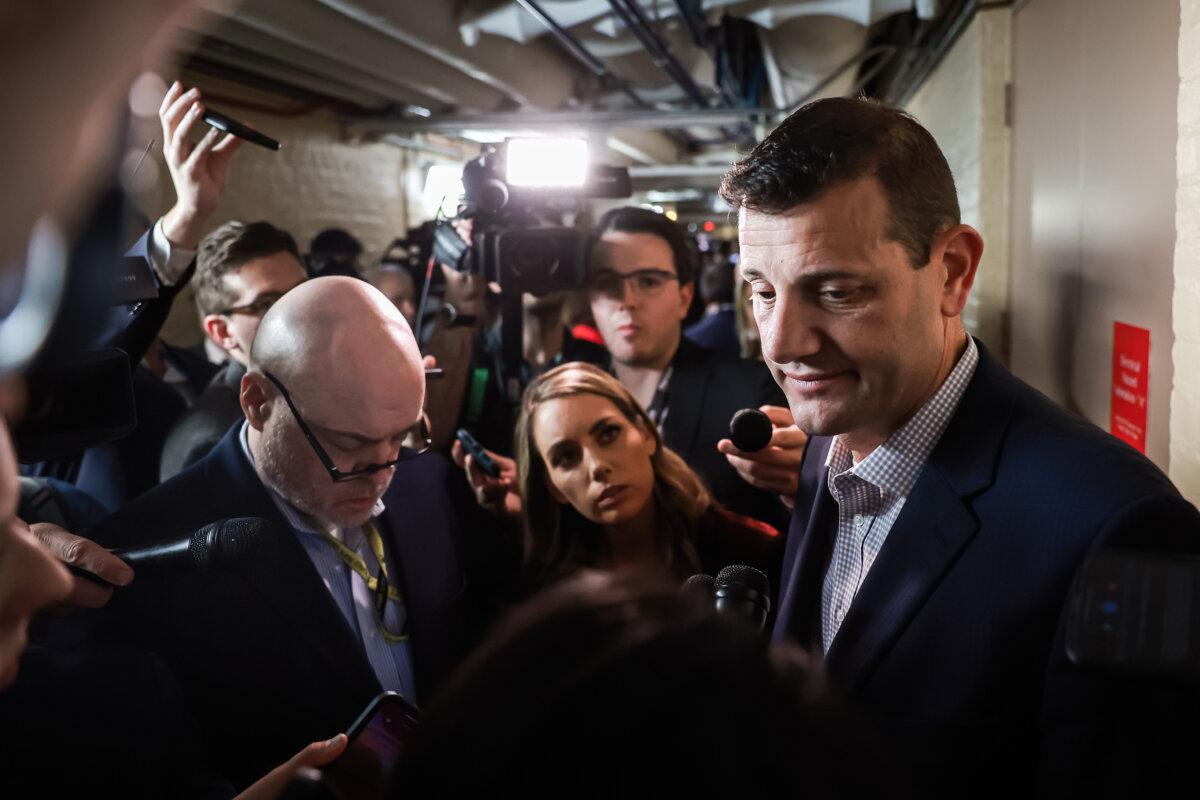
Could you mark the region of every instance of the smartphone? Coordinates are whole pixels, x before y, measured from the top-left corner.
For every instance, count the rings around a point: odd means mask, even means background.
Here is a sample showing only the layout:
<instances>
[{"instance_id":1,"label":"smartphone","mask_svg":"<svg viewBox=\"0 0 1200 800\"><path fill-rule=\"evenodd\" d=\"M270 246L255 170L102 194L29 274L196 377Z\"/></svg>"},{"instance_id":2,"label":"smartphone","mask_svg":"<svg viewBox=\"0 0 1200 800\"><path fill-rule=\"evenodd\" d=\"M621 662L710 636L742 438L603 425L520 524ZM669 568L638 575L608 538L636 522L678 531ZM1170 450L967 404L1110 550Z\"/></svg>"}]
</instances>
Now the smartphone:
<instances>
[{"instance_id":1,"label":"smartphone","mask_svg":"<svg viewBox=\"0 0 1200 800\"><path fill-rule=\"evenodd\" d=\"M1159 678L1177 678L1192 682L1200 678L1200 557L1115 551L1103 551L1089 558L1081 568L1071 595L1066 642L1067 654L1075 664Z\"/></svg>"},{"instance_id":2,"label":"smartphone","mask_svg":"<svg viewBox=\"0 0 1200 800\"><path fill-rule=\"evenodd\" d=\"M203 120L212 127L271 150L277 151L281 149L281 143L219 112L207 108L203 114Z\"/></svg>"},{"instance_id":3,"label":"smartphone","mask_svg":"<svg viewBox=\"0 0 1200 800\"><path fill-rule=\"evenodd\" d=\"M392 775L405 749L420 721L420 711L395 692L387 691L375 697L347 731L348 743L345 751L333 762L322 769L322 782L335 790L337 796L352 800L365 800L383 797L389 791Z\"/></svg>"},{"instance_id":4,"label":"smartphone","mask_svg":"<svg viewBox=\"0 0 1200 800\"><path fill-rule=\"evenodd\" d=\"M500 469L497 463L490 457L482 446L465 428L459 428L456 434L465 451L473 458L477 466L487 475L494 479L500 478Z\"/></svg>"},{"instance_id":5,"label":"smartphone","mask_svg":"<svg viewBox=\"0 0 1200 800\"><path fill-rule=\"evenodd\" d=\"M426 380L435 379L440 379L444 377L444 372L443 368L437 367L425 368L424 372Z\"/></svg>"}]
</instances>

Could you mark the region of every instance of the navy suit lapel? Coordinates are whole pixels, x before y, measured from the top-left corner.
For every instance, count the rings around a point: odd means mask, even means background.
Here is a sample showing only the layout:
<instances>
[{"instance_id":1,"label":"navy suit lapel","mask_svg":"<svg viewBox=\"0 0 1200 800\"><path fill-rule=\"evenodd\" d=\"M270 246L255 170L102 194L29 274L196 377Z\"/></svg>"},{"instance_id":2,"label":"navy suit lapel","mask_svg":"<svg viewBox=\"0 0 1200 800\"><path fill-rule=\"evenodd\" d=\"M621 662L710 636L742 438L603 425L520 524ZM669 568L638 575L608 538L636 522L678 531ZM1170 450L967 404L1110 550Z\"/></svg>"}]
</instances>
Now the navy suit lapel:
<instances>
[{"instance_id":1,"label":"navy suit lapel","mask_svg":"<svg viewBox=\"0 0 1200 800\"><path fill-rule=\"evenodd\" d=\"M902 634L907 625L976 532L978 522L950 485L937 470L927 465L922 472L826 654L826 669L848 691L854 691L869 675L872 669Z\"/></svg>"},{"instance_id":2,"label":"navy suit lapel","mask_svg":"<svg viewBox=\"0 0 1200 800\"><path fill-rule=\"evenodd\" d=\"M799 484L785 550L780 591L780 611L774 629L775 639L791 637L808 647L818 643L813 626L820 594L820 586L832 539L832 528L837 518L836 504L828 490L826 461L832 438L813 437L808 440L800 469Z\"/></svg>"},{"instance_id":3,"label":"navy suit lapel","mask_svg":"<svg viewBox=\"0 0 1200 800\"><path fill-rule=\"evenodd\" d=\"M916 482L827 653L825 667L848 692L861 687L971 541L979 526L971 507L971 498L991 485L1012 409L1012 396L1004 391L1006 374L991 358L979 342L979 363L955 413Z\"/></svg>"},{"instance_id":4,"label":"navy suit lapel","mask_svg":"<svg viewBox=\"0 0 1200 800\"><path fill-rule=\"evenodd\" d=\"M240 420L209 457L221 478L208 484L214 492L224 492L229 499L222 505L238 509L236 516L252 515L267 518L277 527L276 546L265 558L236 561L234 570L250 594L260 597L262 607L268 608L289 627L291 636L309 645L318 656L328 663L330 677L338 676L360 691L362 686L378 683L355 632L351 629L334 602L294 531L280 512L243 453L237 435L241 424Z\"/></svg>"}]
</instances>

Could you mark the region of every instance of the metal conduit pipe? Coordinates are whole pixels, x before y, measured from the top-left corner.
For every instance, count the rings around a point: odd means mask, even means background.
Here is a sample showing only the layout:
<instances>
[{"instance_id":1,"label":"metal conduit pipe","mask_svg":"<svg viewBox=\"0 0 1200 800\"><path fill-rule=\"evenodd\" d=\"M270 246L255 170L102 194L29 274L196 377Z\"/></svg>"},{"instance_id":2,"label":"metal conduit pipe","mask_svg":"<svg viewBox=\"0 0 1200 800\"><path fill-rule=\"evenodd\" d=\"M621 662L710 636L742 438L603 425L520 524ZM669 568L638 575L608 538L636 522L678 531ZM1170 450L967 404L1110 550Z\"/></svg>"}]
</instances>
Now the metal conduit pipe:
<instances>
[{"instance_id":1,"label":"metal conduit pipe","mask_svg":"<svg viewBox=\"0 0 1200 800\"><path fill-rule=\"evenodd\" d=\"M696 105L703 108L709 105L707 98L687 72L650 27L648 19L639 5L631 0L609 0L609 4L615 13L639 41L658 67L672 79Z\"/></svg>"},{"instance_id":2,"label":"metal conduit pipe","mask_svg":"<svg viewBox=\"0 0 1200 800\"><path fill-rule=\"evenodd\" d=\"M605 83L616 88L628 97L640 108L650 107L626 82L615 75L572 34L560 25L544 10L536 0L516 0L520 5L546 27L565 48L581 63Z\"/></svg>"},{"instance_id":3,"label":"metal conduit pipe","mask_svg":"<svg viewBox=\"0 0 1200 800\"><path fill-rule=\"evenodd\" d=\"M944 32L931 48L924 59L916 69L908 83L899 89L897 104L902 106L908 103L919 88L953 45L974 16L979 4L977 0L966 0L955 13L954 17Z\"/></svg>"}]
</instances>

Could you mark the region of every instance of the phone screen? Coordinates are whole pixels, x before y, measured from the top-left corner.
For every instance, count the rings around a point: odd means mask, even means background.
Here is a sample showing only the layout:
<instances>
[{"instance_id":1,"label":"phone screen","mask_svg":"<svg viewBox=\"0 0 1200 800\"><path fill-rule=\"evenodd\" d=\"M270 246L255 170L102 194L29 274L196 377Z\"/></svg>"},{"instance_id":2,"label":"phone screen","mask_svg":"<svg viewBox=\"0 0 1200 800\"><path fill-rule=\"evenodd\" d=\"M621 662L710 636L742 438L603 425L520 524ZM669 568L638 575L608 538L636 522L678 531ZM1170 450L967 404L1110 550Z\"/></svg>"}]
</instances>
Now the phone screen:
<instances>
[{"instance_id":1,"label":"phone screen","mask_svg":"<svg viewBox=\"0 0 1200 800\"><path fill-rule=\"evenodd\" d=\"M395 693L385 693L376 697L348 732L350 740L345 751L334 762L323 769L324 780L348 800L361 800L383 797L388 790L393 772L419 722L419 711Z\"/></svg>"}]
</instances>

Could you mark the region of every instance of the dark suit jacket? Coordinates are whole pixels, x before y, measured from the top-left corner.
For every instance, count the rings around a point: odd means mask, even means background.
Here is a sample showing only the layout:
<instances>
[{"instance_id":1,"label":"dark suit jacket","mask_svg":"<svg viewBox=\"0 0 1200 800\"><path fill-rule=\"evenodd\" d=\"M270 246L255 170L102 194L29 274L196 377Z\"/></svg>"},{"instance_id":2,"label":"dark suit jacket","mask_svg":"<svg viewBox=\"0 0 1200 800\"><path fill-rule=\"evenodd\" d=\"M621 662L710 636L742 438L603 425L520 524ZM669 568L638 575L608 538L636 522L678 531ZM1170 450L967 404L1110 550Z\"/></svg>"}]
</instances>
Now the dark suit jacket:
<instances>
[{"instance_id":1,"label":"dark suit jacket","mask_svg":"<svg viewBox=\"0 0 1200 800\"><path fill-rule=\"evenodd\" d=\"M157 581L146 579L121 593L111 610L137 645L158 653L175 674L190 701L215 768L242 788L311 742L344 730L381 689L355 633L343 618L309 558L242 452L236 424L206 458L96 527L91 537L105 546L123 547L184 535L209 522L237 516L259 516L276 523L280 532L277 551L264 558L240 560L224 568ZM398 580L407 606L418 693L425 700L462 654L471 637L472 610L465 577L464 533L486 537L476 526L476 507L456 469L442 456L430 454L400 465L384 498L387 508L379 523L390 558L399 566Z\"/></svg>"},{"instance_id":2,"label":"dark suit jacket","mask_svg":"<svg viewBox=\"0 0 1200 800\"><path fill-rule=\"evenodd\" d=\"M716 448L717 442L728 437L730 420L736 411L766 404L786 406L786 399L763 363L722 356L683 337L674 358L663 436L667 446L684 458L707 482L717 500L735 512L767 522L782 532L787 530L789 515L778 497L748 485Z\"/></svg>"},{"instance_id":3,"label":"dark suit jacket","mask_svg":"<svg viewBox=\"0 0 1200 800\"><path fill-rule=\"evenodd\" d=\"M101 274L107 278L111 273L111 263L86 264L99 274L86 275L86 284L70 286L69 307L76 312L51 344L48 357L54 364L70 363L80 350L120 349L129 357L138 427L123 440L88 448L71 457L25 466L22 474L60 479L77 486L111 511L157 484L159 456L167 431L186 406L180 396L139 364L162 327L178 292L186 285L194 271L194 262L173 286L161 286L150 265L148 230L126 254L144 269L139 281L149 299L126 305L102 306L112 293L112 285L93 286Z\"/></svg>"},{"instance_id":4,"label":"dark suit jacket","mask_svg":"<svg viewBox=\"0 0 1200 800\"><path fill-rule=\"evenodd\" d=\"M232 424L243 417L239 399L241 381L247 369L238 362L230 359L211 379L192 407L182 414L168 433L163 445L159 475L161 481L166 481L201 459L218 443Z\"/></svg>"},{"instance_id":5,"label":"dark suit jacket","mask_svg":"<svg viewBox=\"0 0 1200 800\"><path fill-rule=\"evenodd\" d=\"M1158 700L1154 688L1093 675L1068 663L1063 643L1064 610L1073 576L1091 548L1109 545L1196 549L1198 515L1152 463L1121 442L1062 409L1008 373L981 348L979 364L955 414L920 475L827 653L824 665L833 683L863 707L889 751L920 787L935 794L1032 796L1034 784L1075 797L1122 790L1109 781L1110 768L1127 771L1132 781L1158 733L1137 716ZM820 595L838 510L827 485L829 437L809 439L785 556L781 606L774 630L776 639L796 639L820 653Z\"/></svg>"},{"instance_id":6,"label":"dark suit jacket","mask_svg":"<svg viewBox=\"0 0 1200 800\"><path fill-rule=\"evenodd\" d=\"M160 455L169 429L186 410L184 398L144 367L136 365L132 373L133 396L138 424L129 435L117 441L90 447L72 458L29 465L22 470L27 476L53 478L70 483L102 505L110 513L117 511L129 501L158 485Z\"/></svg>"}]
</instances>

